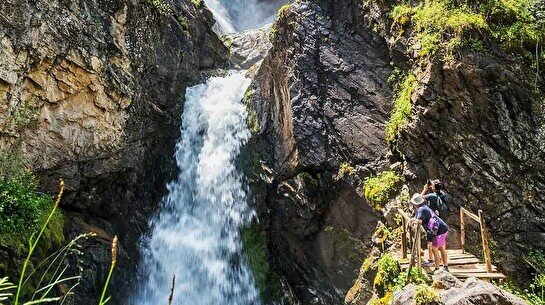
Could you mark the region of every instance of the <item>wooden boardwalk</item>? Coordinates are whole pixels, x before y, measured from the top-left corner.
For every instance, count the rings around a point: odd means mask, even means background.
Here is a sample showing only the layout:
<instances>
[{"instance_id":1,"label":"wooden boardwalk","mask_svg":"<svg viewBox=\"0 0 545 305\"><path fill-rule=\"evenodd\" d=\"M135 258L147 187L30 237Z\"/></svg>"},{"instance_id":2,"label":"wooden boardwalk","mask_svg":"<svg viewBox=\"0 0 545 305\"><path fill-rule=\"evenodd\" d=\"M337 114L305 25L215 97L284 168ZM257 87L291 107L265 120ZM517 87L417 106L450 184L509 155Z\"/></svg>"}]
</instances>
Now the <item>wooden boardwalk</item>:
<instances>
[{"instance_id":1,"label":"wooden boardwalk","mask_svg":"<svg viewBox=\"0 0 545 305\"><path fill-rule=\"evenodd\" d=\"M461 243L462 249L448 249L449 270L451 274L462 280L471 277L486 279L504 279L505 275L500 272L496 266L492 265L485 222L481 210L477 216L461 206L460 213ZM421 266L422 257L428 259L428 250L422 250L422 234L424 231L421 226L412 230L407 224L410 217L400 209L399 212L402 216L402 225L403 227L401 249L399 252L394 254L394 258L398 261L403 271L412 268L421 268L429 273L433 273L434 267ZM466 217L479 223L482 240L482 245L484 260L484 264L473 254L464 251L466 230L465 225ZM409 254L408 247L407 247L409 235L412 236L412 249ZM413 260L411 259L413 252L415 256Z\"/></svg>"},{"instance_id":2,"label":"wooden boardwalk","mask_svg":"<svg viewBox=\"0 0 545 305\"><path fill-rule=\"evenodd\" d=\"M491 272L488 272L486 264L480 262L478 258L472 254L468 253L462 253L461 249L448 249L449 269L450 273L462 280L470 277L474 277L486 279L504 279L505 275L498 271L497 267L493 265ZM401 252L394 254L394 258L399 262L401 269L405 271L409 268L410 261L410 257L403 259ZM425 271L431 275L434 271L434 267L421 266ZM423 258L428 258L428 251L424 250Z\"/></svg>"}]
</instances>

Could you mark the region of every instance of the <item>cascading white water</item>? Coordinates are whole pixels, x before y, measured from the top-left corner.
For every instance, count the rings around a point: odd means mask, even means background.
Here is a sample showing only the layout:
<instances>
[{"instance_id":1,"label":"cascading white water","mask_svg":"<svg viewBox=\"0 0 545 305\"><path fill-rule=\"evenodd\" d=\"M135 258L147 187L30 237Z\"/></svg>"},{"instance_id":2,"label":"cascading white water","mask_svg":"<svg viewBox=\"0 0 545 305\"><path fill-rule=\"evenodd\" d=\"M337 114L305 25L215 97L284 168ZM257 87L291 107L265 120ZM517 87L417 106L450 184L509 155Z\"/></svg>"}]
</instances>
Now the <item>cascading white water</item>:
<instances>
[{"instance_id":1,"label":"cascading white water","mask_svg":"<svg viewBox=\"0 0 545 305\"><path fill-rule=\"evenodd\" d=\"M161 209L151 222L151 233L142 246L142 259L140 270L143 280L132 302L135 305L148 305L165 304L170 291L172 275L176 275L174 305L248 305L260 304L259 295L254 283L253 276L241 254L239 229L254 216L246 204L246 194L241 173L237 169L235 163L241 147L251 136L246 124L246 111L241 101L250 81L240 72L230 72L226 77L212 77L206 83L187 89L182 122L182 136L176 147L176 160L180 172L176 181L168 185L168 196L164 199Z\"/></svg>"},{"instance_id":2,"label":"cascading white water","mask_svg":"<svg viewBox=\"0 0 545 305\"><path fill-rule=\"evenodd\" d=\"M245 31L245 30L259 28L273 21L277 10L282 4L291 1L285 0L270 0L266 1L254 0L204 0L207 6L212 12L217 22L215 26L216 33L224 34Z\"/></svg>"}]
</instances>

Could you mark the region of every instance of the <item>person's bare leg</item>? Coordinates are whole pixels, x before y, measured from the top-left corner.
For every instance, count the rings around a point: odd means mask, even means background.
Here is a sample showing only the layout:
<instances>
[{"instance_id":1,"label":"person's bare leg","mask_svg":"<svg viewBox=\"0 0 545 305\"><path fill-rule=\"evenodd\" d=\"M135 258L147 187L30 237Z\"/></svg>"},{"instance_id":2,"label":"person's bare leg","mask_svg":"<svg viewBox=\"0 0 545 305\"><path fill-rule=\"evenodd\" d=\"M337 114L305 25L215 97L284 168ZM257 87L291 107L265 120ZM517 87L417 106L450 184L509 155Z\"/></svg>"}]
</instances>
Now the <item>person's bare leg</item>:
<instances>
[{"instance_id":1,"label":"person's bare leg","mask_svg":"<svg viewBox=\"0 0 545 305\"><path fill-rule=\"evenodd\" d=\"M434 258L433 257L432 242L428 242L427 244L428 252L428 261L430 261Z\"/></svg>"},{"instance_id":2,"label":"person's bare leg","mask_svg":"<svg viewBox=\"0 0 545 305\"><path fill-rule=\"evenodd\" d=\"M435 269L439 269L439 260L440 260L438 248L434 247L432 247L433 252L434 256L434 261Z\"/></svg>"},{"instance_id":3,"label":"person's bare leg","mask_svg":"<svg viewBox=\"0 0 545 305\"><path fill-rule=\"evenodd\" d=\"M443 266L447 266L448 268L448 257L446 249L446 244L440 248L441 256L443 264Z\"/></svg>"}]
</instances>

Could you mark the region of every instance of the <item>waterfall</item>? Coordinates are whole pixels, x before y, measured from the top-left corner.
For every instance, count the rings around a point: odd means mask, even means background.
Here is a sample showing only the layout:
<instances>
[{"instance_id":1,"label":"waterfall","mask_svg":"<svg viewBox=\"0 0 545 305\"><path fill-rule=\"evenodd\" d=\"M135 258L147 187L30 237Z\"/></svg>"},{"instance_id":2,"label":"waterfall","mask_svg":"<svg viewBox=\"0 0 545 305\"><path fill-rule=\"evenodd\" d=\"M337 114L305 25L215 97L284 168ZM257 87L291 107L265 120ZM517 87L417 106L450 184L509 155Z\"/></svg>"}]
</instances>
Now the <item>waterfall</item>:
<instances>
[{"instance_id":1,"label":"waterfall","mask_svg":"<svg viewBox=\"0 0 545 305\"><path fill-rule=\"evenodd\" d=\"M211 11L216 19L215 31L221 34L240 32L250 29L259 28L273 21L279 7L284 3L289 2L288 0L274 0L270 1L250 0L203 0Z\"/></svg>"},{"instance_id":2,"label":"waterfall","mask_svg":"<svg viewBox=\"0 0 545 305\"><path fill-rule=\"evenodd\" d=\"M157 214L151 221L151 232L142 245L142 260L138 270L143 279L134 298L131 303L135 305L148 305L165 304L170 291L172 275L176 275L173 305L248 305L260 304L259 294L255 286L254 279L241 252L239 233L241 227L250 221L253 215L246 202L246 194L241 173L237 169L235 163L241 147L251 136L246 124L246 111L241 101L250 81L244 75L244 71L232 72L224 77L212 77L205 83L187 89L181 128L182 135L176 146L176 158L179 174L176 180L168 185L168 193Z\"/></svg>"}]
</instances>

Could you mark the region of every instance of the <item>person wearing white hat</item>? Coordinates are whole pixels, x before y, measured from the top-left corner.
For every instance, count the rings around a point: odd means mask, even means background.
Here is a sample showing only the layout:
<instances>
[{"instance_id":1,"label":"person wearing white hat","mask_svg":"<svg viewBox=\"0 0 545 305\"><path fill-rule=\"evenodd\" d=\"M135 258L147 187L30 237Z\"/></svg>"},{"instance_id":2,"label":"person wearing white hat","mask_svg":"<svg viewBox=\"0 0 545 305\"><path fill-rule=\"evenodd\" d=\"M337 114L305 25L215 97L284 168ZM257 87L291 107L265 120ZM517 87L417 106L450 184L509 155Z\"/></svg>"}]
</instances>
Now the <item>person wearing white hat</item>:
<instances>
[{"instance_id":1,"label":"person wearing white hat","mask_svg":"<svg viewBox=\"0 0 545 305\"><path fill-rule=\"evenodd\" d=\"M428 249L432 250L434 257L434 262L435 270L439 270L439 252L441 252L441 259L443 263L443 268L447 271L449 271L448 266L448 258L446 250L446 240L448 233L448 227L444 221L440 218L425 204L426 202L425 198L420 194L414 194L411 199L411 202L416 211L413 219L409 220L409 225L418 225L422 224L426 231L427 240L429 245ZM431 261L424 265L431 265Z\"/></svg>"}]
</instances>

